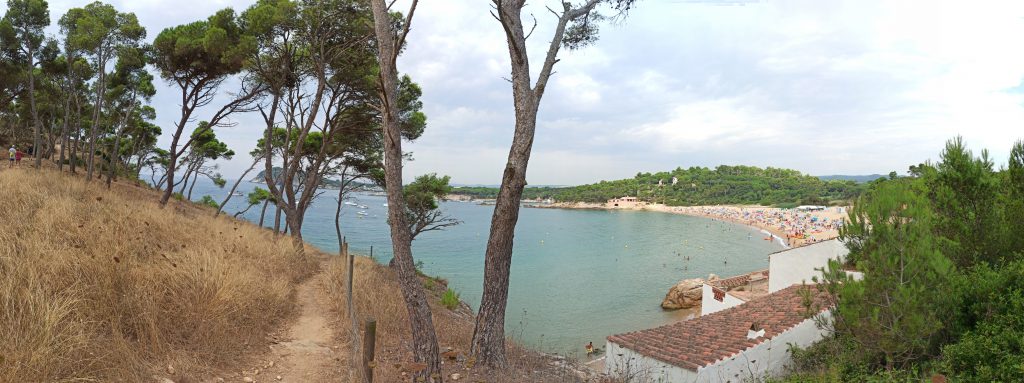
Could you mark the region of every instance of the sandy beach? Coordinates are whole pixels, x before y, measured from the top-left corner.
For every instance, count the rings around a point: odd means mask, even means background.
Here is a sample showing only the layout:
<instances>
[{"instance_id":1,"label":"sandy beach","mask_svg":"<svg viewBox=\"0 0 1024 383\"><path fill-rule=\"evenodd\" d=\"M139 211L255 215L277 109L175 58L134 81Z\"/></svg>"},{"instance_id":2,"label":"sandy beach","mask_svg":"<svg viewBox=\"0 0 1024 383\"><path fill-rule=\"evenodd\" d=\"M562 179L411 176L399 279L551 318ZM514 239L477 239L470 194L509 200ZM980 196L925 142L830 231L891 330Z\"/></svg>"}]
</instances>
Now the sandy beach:
<instances>
[{"instance_id":1,"label":"sandy beach","mask_svg":"<svg viewBox=\"0 0 1024 383\"><path fill-rule=\"evenodd\" d=\"M838 237L838 231L845 221L847 216L845 207L830 207L820 211L802 211L760 206L736 206L732 205L710 206L669 206L661 204L644 204L631 208L617 208L625 210L643 210L695 216L728 221L753 227L766 231L789 247L797 247ZM609 209L606 204L577 202L573 203L558 203L537 207L575 209Z\"/></svg>"}]
</instances>

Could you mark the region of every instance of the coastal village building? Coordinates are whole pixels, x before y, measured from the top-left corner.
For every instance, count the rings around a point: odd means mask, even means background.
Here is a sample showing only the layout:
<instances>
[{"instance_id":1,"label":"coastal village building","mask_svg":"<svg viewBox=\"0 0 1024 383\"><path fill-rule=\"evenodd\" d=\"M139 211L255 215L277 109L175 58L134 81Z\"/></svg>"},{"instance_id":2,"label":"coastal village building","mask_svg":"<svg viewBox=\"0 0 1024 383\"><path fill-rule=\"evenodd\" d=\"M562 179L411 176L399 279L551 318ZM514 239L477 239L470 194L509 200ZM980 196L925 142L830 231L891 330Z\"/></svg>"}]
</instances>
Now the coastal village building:
<instances>
[{"instance_id":1,"label":"coastal village building","mask_svg":"<svg viewBox=\"0 0 1024 383\"><path fill-rule=\"evenodd\" d=\"M631 209L643 206L647 203L639 201L637 197L624 196L624 197L607 200L606 207L612 209Z\"/></svg>"},{"instance_id":2,"label":"coastal village building","mask_svg":"<svg viewBox=\"0 0 1024 383\"><path fill-rule=\"evenodd\" d=\"M830 316L826 296L812 285L814 276L819 276L830 260L840 260L848 254L846 247L836 239L774 253L769 256L769 269L730 278L711 280L702 286L701 317L651 329L610 336L607 345L606 372L614 376L630 376L669 382L743 382L781 374L790 360L788 344L806 347L821 339L827 332L818 328L813 317L818 315L827 320ZM806 296L812 297L812 305L806 305ZM860 276L857 272L850 272L856 278Z\"/></svg>"},{"instance_id":3,"label":"coastal village building","mask_svg":"<svg viewBox=\"0 0 1024 383\"><path fill-rule=\"evenodd\" d=\"M779 374L790 360L788 349L790 344L802 347L810 346L825 335L825 330L819 329L814 321L814 314L828 315L827 309L819 311L804 307L804 294L811 294L814 307L825 307L825 294L810 286L796 285L730 308L693 319L651 329L608 337L606 371L614 376L627 376L654 381L675 382L745 382Z\"/></svg>"}]
</instances>

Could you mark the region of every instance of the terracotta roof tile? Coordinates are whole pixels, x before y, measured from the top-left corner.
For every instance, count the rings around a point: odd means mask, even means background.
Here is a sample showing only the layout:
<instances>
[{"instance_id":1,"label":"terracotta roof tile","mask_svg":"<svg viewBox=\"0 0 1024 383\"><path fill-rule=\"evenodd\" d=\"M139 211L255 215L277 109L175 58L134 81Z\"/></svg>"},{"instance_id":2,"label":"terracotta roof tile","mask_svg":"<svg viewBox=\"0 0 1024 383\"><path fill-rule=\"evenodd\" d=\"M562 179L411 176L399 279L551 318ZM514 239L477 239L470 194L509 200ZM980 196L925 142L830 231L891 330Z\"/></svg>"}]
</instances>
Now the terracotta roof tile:
<instances>
[{"instance_id":1,"label":"terracotta roof tile","mask_svg":"<svg viewBox=\"0 0 1024 383\"><path fill-rule=\"evenodd\" d=\"M764 277L768 277L768 269L723 279L719 279L707 282L710 285L727 291L740 286L746 285L750 282L753 275L759 273Z\"/></svg>"},{"instance_id":2,"label":"terracotta roof tile","mask_svg":"<svg viewBox=\"0 0 1024 383\"><path fill-rule=\"evenodd\" d=\"M795 285L782 290L712 314L651 329L609 336L607 340L646 356L674 365L695 371L699 368L733 356L795 326L807 318L801 290L808 289L812 294L815 304L825 305L825 294L810 286ZM764 336L754 339L747 339L747 333L753 323L759 324L765 331Z\"/></svg>"}]
</instances>

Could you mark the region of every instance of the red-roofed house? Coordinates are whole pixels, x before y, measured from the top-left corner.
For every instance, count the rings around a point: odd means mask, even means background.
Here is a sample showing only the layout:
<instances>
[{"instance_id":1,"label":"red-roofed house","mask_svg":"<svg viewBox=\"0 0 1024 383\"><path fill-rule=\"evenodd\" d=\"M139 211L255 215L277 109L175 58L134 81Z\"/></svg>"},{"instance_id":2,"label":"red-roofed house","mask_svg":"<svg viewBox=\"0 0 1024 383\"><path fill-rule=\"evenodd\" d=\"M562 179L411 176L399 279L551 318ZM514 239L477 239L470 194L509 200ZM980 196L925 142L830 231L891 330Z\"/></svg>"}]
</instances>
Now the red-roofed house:
<instances>
[{"instance_id":1,"label":"red-roofed house","mask_svg":"<svg viewBox=\"0 0 1024 383\"><path fill-rule=\"evenodd\" d=\"M606 372L614 376L644 377L654 381L677 382L739 382L780 374L789 360L788 344L806 347L825 336L825 331L817 327L813 318L817 313L827 318L830 313L826 310L808 310L805 306L806 298L811 298L814 307L826 307L826 296L812 286L795 285L735 306L690 320L641 331L608 336Z\"/></svg>"}]
</instances>

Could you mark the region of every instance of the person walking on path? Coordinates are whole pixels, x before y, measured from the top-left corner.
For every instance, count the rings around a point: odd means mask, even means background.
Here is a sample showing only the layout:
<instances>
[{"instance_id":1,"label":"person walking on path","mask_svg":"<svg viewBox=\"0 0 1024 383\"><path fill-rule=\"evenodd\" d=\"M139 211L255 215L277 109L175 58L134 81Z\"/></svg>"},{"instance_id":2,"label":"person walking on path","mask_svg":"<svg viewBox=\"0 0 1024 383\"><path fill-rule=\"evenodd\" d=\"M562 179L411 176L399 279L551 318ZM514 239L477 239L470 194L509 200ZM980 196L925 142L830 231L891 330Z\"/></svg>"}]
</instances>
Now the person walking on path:
<instances>
[{"instance_id":1,"label":"person walking on path","mask_svg":"<svg viewBox=\"0 0 1024 383\"><path fill-rule=\"evenodd\" d=\"M8 151L9 157L9 168L13 168L16 159L17 153L17 152L16 148L12 145Z\"/></svg>"},{"instance_id":2,"label":"person walking on path","mask_svg":"<svg viewBox=\"0 0 1024 383\"><path fill-rule=\"evenodd\" d=\"M15 156L15 158L16 166L20 167L20 162L25 154L25 153L19 150L17 150Z\"/></svg>"}]
</instances>

